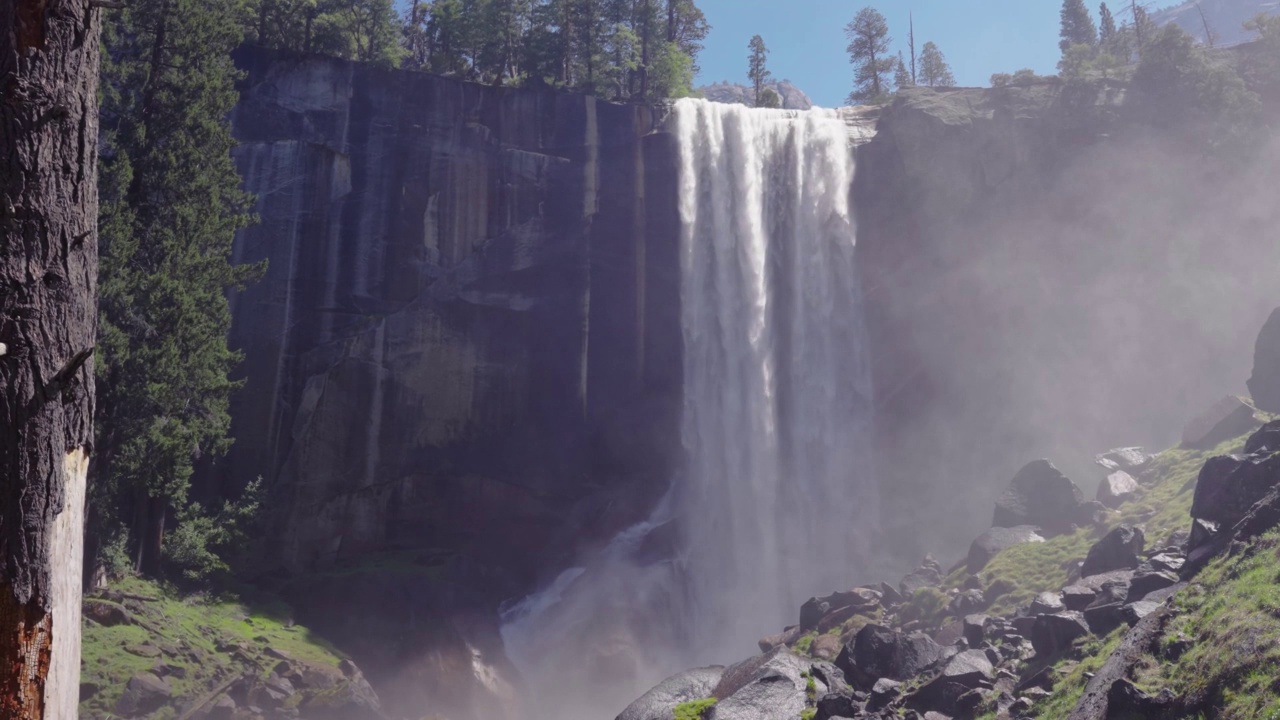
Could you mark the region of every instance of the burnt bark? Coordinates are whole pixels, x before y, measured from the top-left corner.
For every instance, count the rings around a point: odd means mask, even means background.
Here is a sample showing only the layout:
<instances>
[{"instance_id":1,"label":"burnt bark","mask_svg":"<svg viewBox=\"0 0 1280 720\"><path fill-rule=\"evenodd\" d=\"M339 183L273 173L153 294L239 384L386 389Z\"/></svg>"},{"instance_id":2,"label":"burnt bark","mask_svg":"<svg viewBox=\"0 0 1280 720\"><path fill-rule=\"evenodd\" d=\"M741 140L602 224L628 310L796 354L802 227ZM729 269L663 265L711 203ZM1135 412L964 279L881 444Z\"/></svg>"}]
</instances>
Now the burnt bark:
<instances>
[{"instance_id":1,"label":"burnt bark","mask_svg":"<svg viewBox=\"0 0 1280 720\"><path fill-rule=\"evenodd\" d=\"M84 482L92 436L93 396L92 354L95 338L97 253L97 100L99 12L86 0L0 0L0 344L0 568L0 717L28 720L74 718L79 654L79 604Z\"/></svg>"}]
</instances>

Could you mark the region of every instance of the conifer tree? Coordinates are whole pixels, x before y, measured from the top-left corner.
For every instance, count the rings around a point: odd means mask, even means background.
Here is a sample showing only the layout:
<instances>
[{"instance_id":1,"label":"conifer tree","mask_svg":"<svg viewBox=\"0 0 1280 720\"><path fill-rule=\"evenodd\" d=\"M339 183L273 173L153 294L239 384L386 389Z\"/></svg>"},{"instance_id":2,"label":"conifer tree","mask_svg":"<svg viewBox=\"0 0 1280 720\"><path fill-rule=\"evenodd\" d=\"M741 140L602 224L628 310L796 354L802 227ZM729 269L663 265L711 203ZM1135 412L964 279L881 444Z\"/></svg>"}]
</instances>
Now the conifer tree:
<instances>
[{"instance_id":1,"label":"conifer tree","mask_svg":"<svg viewBox=\"0 0 1280 720\"><path fill-rule=\"evenodd\" d=\"M847 48L851 63L855 68L854 88L849 97L850 104L877 102L884 98L888 85L886 75L894 71L897 60L887 55L890 41L888 25L884 16L872 7L865 7L858 12L855 17L846 27L846 35L849 41Z\"/></svg>"},{"instance_id":2,"label":"conifer tree","mask_svg":"<svg viewBox=\"0 0 1280 720\"><path fill-rule=\"evenodd\" d=\"M761 94L765 84L769 81L771 74L766 65L768 50L761 35L754 35L749 43L748 70L748 77L752 84L753 90L753 104L757 107L761 106Z\"/></svg>"},{"instance_id":3,"label":"conifer tree","mask_svg":"<svg viewBox=\"0 0 1280 720\"><path fill-rule=\"evenodd\" d=\"M920 60L920 80L923 85L934 87L934 86L953 87L956 83L954 76L942 53L936 44L930 41L925 43L922 48Z\"/></svg>"},{"instance_id":4,"label":"conifer tree","mask_svg":"<svg viewBox=\"0 0 1280 720\"><path fill-rule=\"evenodd\" d=\"M908 88L913 87L915 84L902 52L899 52L895 72L895 78L894 82L896 89L901 90Z\"/></svg>"},{"instance_id":5,"label":"conifer tree","mask_svg":"<svg viewBox=\"0 0 1280 720\"><path fill-rule=\"evenodd\" d=\"M1064 0L1060 13L1061 26L1059 48L1065 55L1071 47L1075 45L1096 46L1098 41L1097 29L1083 0Z\"/></svg>"},{"instance_id":6,"label":"conifer tree","mask_svg":"<svg viewBox=\"0 0 1280 720\"><path fill-rule=\"evenodd\" d=\"M229 154L235 143L227 119L237 99L231 51L243 40L236 5L198 0L135 0L107 22L101 89L103 134L100 230L101 356L97 477L93 487L94 523L98 539L132 538L136 567L149 573L158 570L171 518L190 521L189 482L196 458L221 454L229 447L228 395L238 386L229 376L240 357L226 345L230 316L225 292L252 279L260 269L230 264L234 233L249 222L250 198L240 190L240 178Z\"/></svg>"}]
</instances>

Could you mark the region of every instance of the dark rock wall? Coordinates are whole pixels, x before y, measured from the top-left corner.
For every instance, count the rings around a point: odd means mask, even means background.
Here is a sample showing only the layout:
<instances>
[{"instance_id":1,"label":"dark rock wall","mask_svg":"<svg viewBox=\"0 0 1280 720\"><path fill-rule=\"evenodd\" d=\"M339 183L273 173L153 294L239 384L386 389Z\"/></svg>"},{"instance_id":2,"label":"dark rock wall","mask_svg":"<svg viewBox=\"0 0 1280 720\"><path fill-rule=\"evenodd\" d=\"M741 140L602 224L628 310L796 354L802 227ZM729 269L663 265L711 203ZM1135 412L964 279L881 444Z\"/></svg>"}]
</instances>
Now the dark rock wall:
<instances>
[{"instance_id":1,"label":"dark rock wall","mask_svg":"<svg viewBox=\"0 0 1280 720\"><path fill-rule=\"evenodd\" d=\"M1280 247L1274 240L1280 209L1265 193L1277 181L1277 147L1261 147L1249 162L1222 161L1176 133L1164 137L1128 121L1121 86L1047 84L992 90L910 90L884 111L875 140L859 148L856 188L860 269L864 275L877 395L877 434L890 544L912 563L925 551L967 543L1018 466L1048 456L1091 495L1099 476L1091 468L1093 454L1118 445L1146 445L1154 451L1175 444L1184 424L1226 392L1243 392L1257 330L1276 303Z\"/></svg>"},{"instance_id":2,"label":"dark rock wall","mask_svg":"<svg viewBox=\"0 0 1280 720\"><path fill-rule=\"evenodd\" d=\"M264 476L273 494L273 560L293 572L317 571L371 554L426 550L462 556L494 571L494 595L528 585L537 573L565 562L579 540L606 536L644 513L668 481L678 442L680 370L679 290L673 149L652 107L614 105L571 93L486 87L417 73L390 71L332 59L245 48L237 58L246 76L235 116L236 156L247 190L258 195L259 223L241 233L234 248L238 262L270 261L265 279L234 295L232 345L244 352L247 384L234 403L234 449L219 471L224 483Z\"/></svg>"}]
</instances>

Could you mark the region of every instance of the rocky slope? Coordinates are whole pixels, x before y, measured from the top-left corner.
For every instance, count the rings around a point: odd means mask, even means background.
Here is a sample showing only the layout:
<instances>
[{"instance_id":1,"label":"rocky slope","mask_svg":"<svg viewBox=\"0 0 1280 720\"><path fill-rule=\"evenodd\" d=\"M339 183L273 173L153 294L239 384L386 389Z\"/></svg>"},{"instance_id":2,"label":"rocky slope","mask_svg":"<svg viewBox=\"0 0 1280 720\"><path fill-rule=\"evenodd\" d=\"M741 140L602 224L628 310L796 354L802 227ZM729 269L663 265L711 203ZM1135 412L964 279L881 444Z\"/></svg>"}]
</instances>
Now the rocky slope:
<instances>
[{"instance_id":1,"label":"rocky slope","mask_svg":"<svg viewBox=\"0 0 1280 720\"><path fill-rule=\"evenodd\" d=\"M180 598L153 583L128 578L85 598L80 717L89 720L134 718L200 720L385 720L379 699L358 666L305 627L293 623L290 609L275 598L257 597L252 603L223 598L195 597Z\"/></svg>"},{"instance_id":2,"label":"rocky slope","mask_svg":"<svg viewBox=\"0 0 1280 720\"><path fill-rule=\"evenodd\" d=\"M723 81L702 87L696 90L702 97L715 102L751 105L753 95L753 89L745 85ZM806 93L787 80L768 82L764 87L774 90L782 100L782 109L805 110L813 108L813 103Z\"/></svg>"},{"instance_id":3,"label":"rocky slope","mask_svg":"<svg viewBox=\"0 0 1280 720\"><path fill-rule=\"evenodd\" d=\"M799 623L760 641L761 655L728 667L701 668L672 677L623 712L617 720L662 720L673 717L711 720L881 718L957 718L1109 720L1171 717L1258 718L1280 710L1273 681L1280 664L1280 623L1275 616L1280 539L1280 425L1245 400L1228 397L1188 424L1182 445L1153 456L1131 446L1099 454L1095 461L1104 479L1093 501L1046 459L1032 462L1019 471L995 503L991 528L974 540L966 557L947 570L930 557L896 584L866 585L811 599L799 609ZM1269 360L1254 367L1254 377L1280 377L1280 363ZM1265 330L1258 346L1270 342Z\"/></svg>"}]
</instances>

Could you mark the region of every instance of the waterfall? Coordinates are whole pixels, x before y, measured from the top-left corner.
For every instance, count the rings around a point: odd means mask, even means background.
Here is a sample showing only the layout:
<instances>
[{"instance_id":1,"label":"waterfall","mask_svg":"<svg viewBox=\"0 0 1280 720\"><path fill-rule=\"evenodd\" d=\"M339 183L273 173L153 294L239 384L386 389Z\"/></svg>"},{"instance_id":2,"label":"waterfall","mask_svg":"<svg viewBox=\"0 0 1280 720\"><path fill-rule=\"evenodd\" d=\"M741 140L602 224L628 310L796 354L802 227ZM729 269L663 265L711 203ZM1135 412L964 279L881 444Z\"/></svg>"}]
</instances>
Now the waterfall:
<instances>
[{"instance_id":1,"label":"waterfall","mask_svg":"<svg viewBox=\"0 0 1280 720\"><path fill-rule=\"evenodd\" d=\"M792 112L681 100L672 119L680 150L684 364L683 438L688 462L683 509L698 644L713 651L752 649L756 638L795 620L800 602L811 595L850 586L876 522L877 494L868 466L871 381L854 253L855 231L851 201L854 161L848 128L836 110Z\"/></svg>"},{"instance_id":2,"label":"waterfall","mask_svg":"<svg viewBox=\"0 0 1280 720\"><path fill-rule=\"evenodd\" d=\"M621 534L609 547L559 576L547 589L504 610L503 636L509 653L530 686L532 715L551 710L566 719L607 718L662 677L695 663L731 663L754 652L756 639L795 622L800 604L812 594L850 587L860 577L876 522L877 495L868 464L871 387L854 247L852 130L836 110L780 111L681 99L668 122L679 146L684 399L682 432L687 464L653 517ZM683 544L677 557L658 562L637 552L649 533L674 527Z\"/></svg>"}]
</instances>

